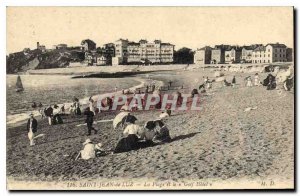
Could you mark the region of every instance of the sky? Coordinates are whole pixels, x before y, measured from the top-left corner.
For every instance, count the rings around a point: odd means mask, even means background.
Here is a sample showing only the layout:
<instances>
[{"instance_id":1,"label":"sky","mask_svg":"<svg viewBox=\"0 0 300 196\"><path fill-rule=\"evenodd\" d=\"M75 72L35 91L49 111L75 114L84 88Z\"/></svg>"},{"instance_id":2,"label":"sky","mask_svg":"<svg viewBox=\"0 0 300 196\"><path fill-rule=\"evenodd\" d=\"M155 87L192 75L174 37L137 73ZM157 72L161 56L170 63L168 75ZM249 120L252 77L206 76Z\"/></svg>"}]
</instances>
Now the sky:
<instances>
[{"instance_id":1,"label":"sky","mask_svg":"<svg viewBox=\"0 0 300 196\"><path fill-rule=\"evenodd\" d=\"M38 41L47 48L52 48L53 45L63 43L73 46L79 46L83 39L90 39L97 43L97 47L106 43L113 42L121 38L137 41L141 39L146 39L150 41L157 39L174 44L176 49L183 47L187 47L195 50L207 45L213 46L218 44L246 45L260 43L264 44L277 42L285 44L289 47L293 47L293 7L7 7L7 43L6 54L10 53L20 51L27 47L34 49Z\"/></svg>"}]
</instances>

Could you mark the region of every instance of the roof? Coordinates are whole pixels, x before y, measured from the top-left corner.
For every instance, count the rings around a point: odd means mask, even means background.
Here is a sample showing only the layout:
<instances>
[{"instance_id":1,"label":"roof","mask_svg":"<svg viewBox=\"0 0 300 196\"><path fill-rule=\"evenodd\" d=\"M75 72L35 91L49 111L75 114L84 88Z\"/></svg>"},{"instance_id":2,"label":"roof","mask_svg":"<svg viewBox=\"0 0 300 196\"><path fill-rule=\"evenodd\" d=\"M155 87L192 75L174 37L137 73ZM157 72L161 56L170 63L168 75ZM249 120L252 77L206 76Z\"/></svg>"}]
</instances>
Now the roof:
<instances>
[{"instance_id":1,"label":"roof","mask_svg":"<svg viewBox=\"0 0 300 196\"><path fill-rule=\"evenodd\" d=\"M102 45L105 47L110 47L114 46L114 43L107 43Z\"/></svg>"},{"instance_id":2,"label":"roof","mask_svg":"<svg viewBox=\"0 0 300 196\"><path fill-rule=\"evenodd\" d=\"M266 47L265 49L265 46L260 46L256 47L253 51L256 51L254 52L259 51L265 51Z\"/></svg>"},{"instance_id":3,"label":"roof","mask_svg":"<svg viewBox=\"0 0 300 196\"><path fill-rule=\"evenodd\" d=\"M129 41L128 46L139 46L141 44L139 43L134 42L130 42Z\"/></svg>"},{"instance_id":4,"label":"roof","mask_svg":"<svg viewBox=\"0 0 300 196\"><path fill-rule=\"evenodd\" d=\"M144 39L141 39L139 42L139 43L144 42L144 43L148 43L148 41Z\"/></svg>"},{"instance_id":5,"label":"roof","mask_svg":"<svg viewBox=\"0 0 300 196\"><path fill-rule=\"evenodd\" d=\"M275 44L270 43L265 46L271 45L272 47L281 48L286 48L286 45L285 44L281 44L277 43Z\"/></svg>"},{"instance_id":6,"label":"roof","mask_svg":"<svg viewBox=\"0 0 300 196\"><path fill-rule=\"evenodd\" d=\"M247 46L245 46L241 47L247 50L253 50L258 47L260 46L264 46L261 44L254 44Z\"/></svg>"},{"instance_id":7,"label":"roof","mask_svg":"<svg viewBox=\"0 0 300 196\"><path fill-rule=\"evenodd\" d=\"M209 46L204 46L206 47L203 47L197 50L209 50L213 49Z\"/></svg>"},{"instance_id":8,"label":"roof","mask_svg":"<svg viewBox=\"0 0 300 196\"><path fill-rule=\"evenodd\" d=\"M215 45L214 49L217 50L217 49L226 50L231 48L231 46L229 45L225 45L221 44L223 45Z\"/></svg>"},{"instance_id":9,"label":"roof","mask_svg":"<svg viewBox=\"0 0 300 196\"><path fill-rule=\"evenodd\" d=\"M234 49L236 51L242 51L242 47L236 46L235 46L231 48L231 50Z\"/></svg>"},{"instance_id":10,"label":"roof","mask_svg":"<svg viewBox=\"0 0 300 196\"><path fill-rule=\"evenodd\" d=\"M162 45L175 46L173 44L167 43L161 43L161 45Z\"/></svg>"},{"instance_id":11,"label":"roof","mask_svg":"<svg viewBox=\"0 0 300 196\"><path fill-rule=\"evenodd\" d=\"M128 39L123 39L121 38L119 39L115 42L120 41L127 41L128 43Z\"/></svg>"},{"instance_id":12,"label":"roof","mask_svg":"<svg viewBox=\"0 0 300 196\"><path fill-rule=\"evenodd\" d=\"M85 43L92 44L96 45L97 44L93 41L89 39L84 39L86 40L82 40L81 44L83 45Z\"/></svg>"}]
</instances>

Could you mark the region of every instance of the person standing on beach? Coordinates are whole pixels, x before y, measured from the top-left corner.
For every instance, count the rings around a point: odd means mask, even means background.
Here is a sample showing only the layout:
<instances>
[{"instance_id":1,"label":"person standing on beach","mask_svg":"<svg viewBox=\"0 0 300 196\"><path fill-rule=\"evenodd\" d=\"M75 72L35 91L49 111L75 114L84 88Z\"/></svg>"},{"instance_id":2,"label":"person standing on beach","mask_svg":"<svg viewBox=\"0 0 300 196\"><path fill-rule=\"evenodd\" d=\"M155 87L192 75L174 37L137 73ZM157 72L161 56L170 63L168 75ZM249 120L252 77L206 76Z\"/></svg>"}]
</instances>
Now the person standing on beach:
<instances>
[{"instance_id":1,"label":"person standing on beach","mask_svg":"<svg viewBox=\"0 0 300 196\"><path fill-rule=\"evenodd\" d=\"M254 77L254 86L259 86L260 84L260 82L259 77L257 72Z\"/></svg>"},{"instance_id":2,"label":"person standing on beach","mask_svg":"<svg viewBox=\"0 0 300 196\"><path fill-rule=\"evenodd\" d=\"M251 76L248 76L246 80L246 87L252 87L252 81Z\"/></svg>"},{"instance_id":3,"label":"person standing on beach","mask_svg":"<svg viewBox=\"0 0 300 196\"><path fill-rule=\"evenodd\" d=\"M27 125L28 137L30 142L30 146L31 146L35 145L34 140L35 133L37 132L37 121L33 116L33 114L30 114L30 118L28 120Z\"/></svg>"},{"instance_id":4,"label":"person standing on beach","mask_svg":"<svg viewBox=\"0 0 300 196\"><path fill-rule=\"evenodd\" d=\"M236 79L234 75L232 81L232 87L235 88L236 83Z\"/></svg>"},{"instance_id":5,"label":"person standing on beach","mask_svg":"<svg viewBox=\"0 0 300 196\"><path fill-rule=\"evenodd\" d=\"M48 121L49 125L52 125L52 120L53 112L53 108L51 106L50 104L48 108L46 108L45 113L45 114L48 118Z\"/></svg>"},{"instance_id":6,"label":"person standing on beach","mask_svg":"<svg viewBox=\"0 0 300 196\"><path fill-rule=\"evenodd\" d=\"M88 130L88 134L87 134L88 136L91 135L91 131L94 130L94 133L97 134L97 130L93 127L94 118L93 120L94 114L94 112L90 111L90 110L89 106L88 109L87 107L84 113L85 116L86 114L86 121L85 121L87 124Z\"/></svg>"}]
</instances>

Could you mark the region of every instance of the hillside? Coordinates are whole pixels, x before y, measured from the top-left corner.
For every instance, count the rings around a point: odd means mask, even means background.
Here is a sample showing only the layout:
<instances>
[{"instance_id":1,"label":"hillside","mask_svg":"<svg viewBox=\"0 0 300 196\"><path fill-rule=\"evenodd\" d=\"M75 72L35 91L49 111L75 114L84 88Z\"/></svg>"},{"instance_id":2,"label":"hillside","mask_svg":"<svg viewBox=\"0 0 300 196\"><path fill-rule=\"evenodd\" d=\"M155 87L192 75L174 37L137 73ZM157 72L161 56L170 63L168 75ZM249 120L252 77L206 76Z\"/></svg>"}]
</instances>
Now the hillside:
<instances>
[{"instance_id":1,"label":"hillside","mask_svg":"<svg viewBox=\"0 0 300 196\"><path fill-rule=\"evenodd\" d=\"M9 74L20 72L24 72L28 70L37 69L45 69L58 68L67 67L70 62L80 62L84 60L84 52L79 50L67 49L59 49L43 52L39 50L35 49L36 50L29 50L25 52L21 52L13 53L7 56L6 67L6 72Z\"/></svg>"}]
</instances>

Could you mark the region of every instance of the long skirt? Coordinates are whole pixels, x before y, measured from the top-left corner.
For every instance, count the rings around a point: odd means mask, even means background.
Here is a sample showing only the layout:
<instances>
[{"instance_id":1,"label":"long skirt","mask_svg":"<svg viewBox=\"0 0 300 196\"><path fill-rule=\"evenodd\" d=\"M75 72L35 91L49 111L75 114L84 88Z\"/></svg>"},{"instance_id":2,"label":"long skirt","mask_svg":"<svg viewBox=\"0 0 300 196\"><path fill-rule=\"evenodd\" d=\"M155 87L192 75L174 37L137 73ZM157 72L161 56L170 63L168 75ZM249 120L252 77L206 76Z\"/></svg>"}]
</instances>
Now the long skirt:
<instances>
[{"instance_id":1,"label":"long skirt","mask_svg":"<svg viewBox=\"0 0 300 196\"><path fill-rule=\"evenodd\" d=\"M159 132L155 137L154 139L162 142L170 142L171 140L170 134L169 133L169 129L168 131L167 127L162 127Z\"/></svg>"},{"instance_id":2,"label":"long skirt","mask_svg":"<svg viewBox=\"0 0 300 196\"><path fill-rule=\"evenodd\" d=\"M134 150L138 148L138 137L134 134L129 134L126 138L122 138L118 143L115 148L114 153L128 152L129 151Z\"/></svg>"},{"instance_id":3,"label":"long skirt","mask_svg":"<svg viewBox=\"0 0 300 196\"><path fill-rule=\"evenodd\" d=\"M34 145L34 137L35 135L32 131L31 129L28 133L28 137L30 141L30 146Z\"/></svg>"}]
</instances>

